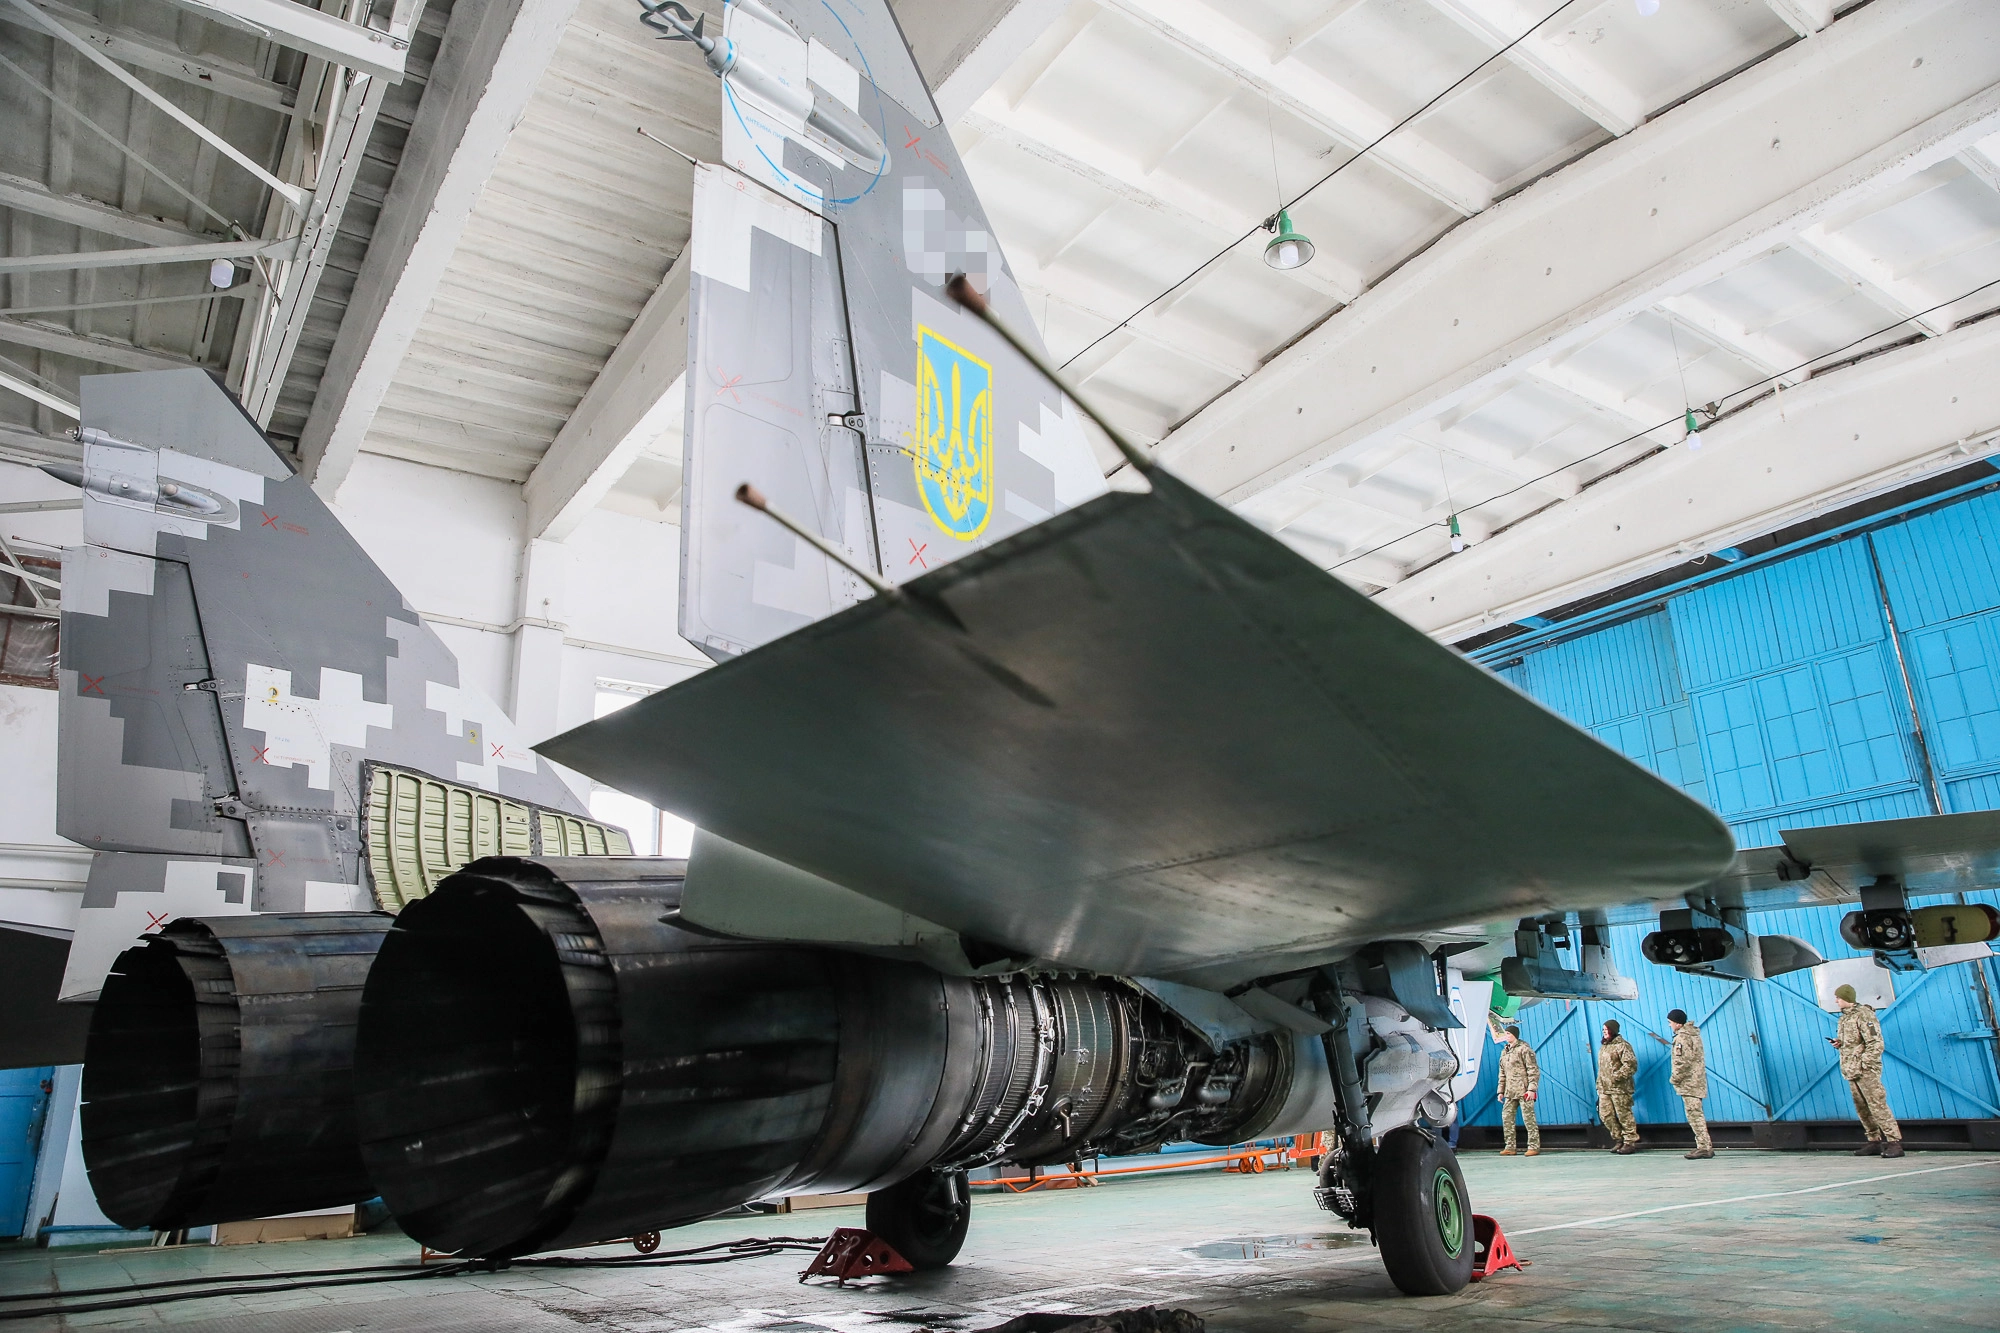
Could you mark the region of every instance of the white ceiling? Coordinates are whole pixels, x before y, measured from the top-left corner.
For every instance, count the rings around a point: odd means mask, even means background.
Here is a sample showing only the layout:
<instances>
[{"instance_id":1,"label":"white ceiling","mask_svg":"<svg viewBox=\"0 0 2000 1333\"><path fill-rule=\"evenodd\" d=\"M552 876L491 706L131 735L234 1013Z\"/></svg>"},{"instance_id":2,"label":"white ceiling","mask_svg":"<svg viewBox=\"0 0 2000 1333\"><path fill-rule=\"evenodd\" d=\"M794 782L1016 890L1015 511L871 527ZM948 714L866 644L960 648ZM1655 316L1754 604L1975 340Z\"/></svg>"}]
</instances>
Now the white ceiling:
<instances>
[{"instance_id":1,"label":"white ceiling","mask_svg":"<svg viewBox=\"0 0 2000 1333\"><path fill-rule=\"evenodd\" d=\"M1211 7L1196 0L1079 0L960 120L956 135L1058 359L1134 434L1163 441L1204 411L1251 440L1313 412L1309 379L1284 403L1232 410L1232 395L1256 396L1266 364L1304 334L1363 314L1345 307L1474 215L1800 40L1812 7L1785 0L1667 0L1649 17L1631 0L1578 1L1538 28L1546 13L1504 0L1249 0ZM1781 246L1620 319L1552 356L1522 355L1449 406L1410 414L1313 456L1309 465L1249 482L1191 463L1195 476L1319 563L1371 590L1394 585L1448 553L1451 514L1473 542L1522 521L1683 436L1682 416L1856 343L1935 334L2000 302L1994 290L1899 327L1904 317L2000 278L2000 171L1976 148L1890 182ZM1319 247L1306 270L1282 275L1262 265L1260 221L1302 191L1291 218ZM1422 360L1427 346L1390 343L1379 356Z\"/></svg>"}]
</instances>

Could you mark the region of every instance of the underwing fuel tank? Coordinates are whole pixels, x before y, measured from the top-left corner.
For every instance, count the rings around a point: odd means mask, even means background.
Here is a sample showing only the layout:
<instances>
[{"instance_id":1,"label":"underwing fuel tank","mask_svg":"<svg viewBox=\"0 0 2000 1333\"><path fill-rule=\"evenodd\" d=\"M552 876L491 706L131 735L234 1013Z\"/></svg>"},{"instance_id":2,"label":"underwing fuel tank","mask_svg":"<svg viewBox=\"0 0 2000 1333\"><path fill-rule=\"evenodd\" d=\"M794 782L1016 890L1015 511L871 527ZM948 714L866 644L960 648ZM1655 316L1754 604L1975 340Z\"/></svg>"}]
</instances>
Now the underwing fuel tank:
<instances>
[{"instance_id":1,"label":"underwing fuel tank","mask_svg":"<svg viewBox=\"0 0 2000 1333\"><path fill-rule=\"evenodd\" d=\"M392 919L378 912L251 915L177 920L117 957L93 1011L82 1078L82 1150L93 1188L106 1217L125 1228L165 1230L328 1207L365 1200L376 1193L362 1166L354 1125L351 1070L362 984Z\"/></svg>"},{"instance_id":2,"label":"underwing fuel tank","mask_svg":"<svg viewBox=\"0 0 2000 1333\"><path fill-rule=\"evenodd\" d=\"M914 963L833 950L726 938L678 923L684 861L487 858L461 870L399 915L370 974L361 1008L355 1070L363 1164L406 1233L437 1250L499 1257L565 1247L682 1224L756 1199L880 1189L922 1170L955 1171L998 1160L1038 1165L1186 1139L1224 1144L1311 1127L1328 1079L1319 1039L1260 1034L1217 1048L1124 981L1086 976L951 977Z\"/></svg>"}]
</instances>

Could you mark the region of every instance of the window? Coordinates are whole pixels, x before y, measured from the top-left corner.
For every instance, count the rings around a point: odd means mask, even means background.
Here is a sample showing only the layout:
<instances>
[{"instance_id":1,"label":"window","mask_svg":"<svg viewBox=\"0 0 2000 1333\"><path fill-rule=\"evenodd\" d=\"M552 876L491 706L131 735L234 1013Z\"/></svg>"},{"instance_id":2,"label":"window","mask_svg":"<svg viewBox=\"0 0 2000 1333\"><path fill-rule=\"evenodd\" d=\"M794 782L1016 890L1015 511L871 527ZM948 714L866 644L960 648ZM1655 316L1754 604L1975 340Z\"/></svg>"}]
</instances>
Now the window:
<instances>
[{"instance_id":1,"label":"window","mask_svg":"<svg viewBox=\"0 0 2000 1333\"><path fill-rule=\"evenodd\" d=\"M645 801L602 784L594 784L588 804L593 819L627 829L631 836L635 855L683 858L689 854L694 826L673 814L656 809ZM594 717L603 718L657 691L655 686L600 679L597 684Z\"/></svg>"},{"instance_id":2,"label":"window","mask_svg":"<svg viewBox=\"0 0 2000 1333\"><path fill-rule=\"evenodd\" d=\"M59 563L50 559L18 555L0 539L0 683L50 689L57 688Z\"/></svg>"}]
</instances>

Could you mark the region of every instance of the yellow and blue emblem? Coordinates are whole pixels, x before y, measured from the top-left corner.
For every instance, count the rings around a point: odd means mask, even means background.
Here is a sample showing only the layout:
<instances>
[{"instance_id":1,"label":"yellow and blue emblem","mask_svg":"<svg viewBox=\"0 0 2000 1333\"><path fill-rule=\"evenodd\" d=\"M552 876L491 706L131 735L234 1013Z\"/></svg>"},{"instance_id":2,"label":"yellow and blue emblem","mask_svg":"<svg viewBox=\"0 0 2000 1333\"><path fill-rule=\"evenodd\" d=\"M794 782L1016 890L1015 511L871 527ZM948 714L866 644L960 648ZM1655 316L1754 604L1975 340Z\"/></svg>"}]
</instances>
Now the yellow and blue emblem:
<instances>
[{"instance_id":1,"label":"yellow and blue emblem","mask_svg":"<svg viewBox=\"0 0 2000 1333\"><path fill-rule=\"evenodd\" d=\"M926 327L918 326L915 471L919 494L933 519L946 532L961 540L972 540L984 530L992 514L994 492L991 366Z\"/></svg>"}]
</instances>

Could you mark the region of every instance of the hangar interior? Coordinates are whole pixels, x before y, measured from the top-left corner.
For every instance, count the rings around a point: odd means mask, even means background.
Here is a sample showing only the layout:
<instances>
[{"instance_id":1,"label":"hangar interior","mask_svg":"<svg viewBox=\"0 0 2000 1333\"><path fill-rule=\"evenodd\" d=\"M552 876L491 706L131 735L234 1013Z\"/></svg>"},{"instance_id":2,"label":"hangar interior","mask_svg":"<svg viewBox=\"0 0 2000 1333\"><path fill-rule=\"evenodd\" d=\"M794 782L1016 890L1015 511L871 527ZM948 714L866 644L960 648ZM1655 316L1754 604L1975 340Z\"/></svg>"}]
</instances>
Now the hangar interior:
<instances>
[{"instance_id":1,"label":"hangar interior","mask_svg":"<svg viewBox=\"0 0 2000 1333\"><path fill-rule=\"evenodd\" d=\"M0 4L0 1288L0 1319L227 1328L988 1328L1014 1316L1180 1305L1218 1329L1566 1324L1654 1329L1690 1275L1712 1288L1685 1310L1734 1326L1887 1326L1987 1324L2000 1127L2000 973L1986 944L1884 938L1850 922L2000 909L2000 7L1974 0L493 0L0 0ZM217 1146L248 1121L205 1100L185 1143L141 1131L172 1118L99 1070L213 1095L218 1065L148 1065L154 1009L99 987L177 949L189 976L251 995L251 953L300 949L258 983L344 1052L318 1128L361 1154L323 1201L202 1213L198 1188L281 1171ZM729 1192L778 1133L723 1074L692 1088L727 1131L617 1120L680 1048L643 1044L726 991L782 1030L798 1089L824 1043L833 1108L796 1165ZM799 1289L810 1247L753 1247L739 1267L531 1267L638 1232L664 1253L771 1232L878 1227L902 1181L945 1181L960 1238L913 1274ZM923 375L986 376L1001 440L972 523L890 428L909 410L863 313L883 284L866 241L913 287ZM1452 1161L1435 1227L1497 1217L1533 1269L1431 1284L1373 1260L1390 1225L1352 1202L1396 1134ZM398 1120L506 1075L464 1106L574 1126L517 1225L466 1212L487 1186ZM917 1046L913 968L951 1013L981 1012L982 1126L904 1107L853 1051ZM867 540L759 477L720 412L862 441ZM1347 1023L1449 1063L1375 1136L1342 1079ZM1877 1072L1911 1159L1875 1160L1844 1084L1842 982L1879 1013ZM143 549L114 531L106 460L157 416L162 438ZM1500 1160L1507 1022L1539 1059L1540 1160ZM1630 1106L1649 1159L1611 1164L1598 1061L1607 1018L1636 1050ZM578 971L628 947L690 985L590 1017ZM1314 882L1354 893L1368 824L1385 906L1352 930L1285 913ZM406 1286L302 1287L279 1273L411 1264L417 1246L489 1261ZM167 788L93 785L119 767L197 775L156 843L109 829ZM114 1104L130 1159L193 1154L169 1206L115 1190ZM1712 1161L1684 1116L1670 1009L1703 1034ZM1131 1046L1068 1090L1034 1057L1096 1024ZM576 1036L512 1030L514 1064L477 1055L529 996L568 995ZM727 499L737 480L763 484L799 563L711 569L779 529ZM394 644L367 669L314 655L362 597ZM762 275L781 241L798 257L732 327L718 253ZM1272 740L1287 680L1352 725ZM694 600L730 596L789 618L740 642ZM1092 870L1037 897L1037 851L1071 835ZM1656 957L1676 901L1719 943L1702 959ZM798 49L797 111L763 79L774 31ZM553 942L548 963L484 905L505 898ZM422 712L436 763L377 744ZM576 1093L527 1089L533 1059L576 1065ZM1400 759L1351 769L1333 736L1373 737ZM936 519L891 522L891 466ZM162 1300L179 1278L264 1286ZM1154 1099L1117 1102L1156 1047ZM1197 923L1149 955L1150 915ZM390 1146L438 1172L383 1180ZM299 1039L290 1096L321 1086ZM492 951L453 973L445 937ZM214 755L187 711L214 698ZM56 1296L130 1292L100 1313ZM160 861L137 891L110 866Z\"/></svg>"}]
</instances>

